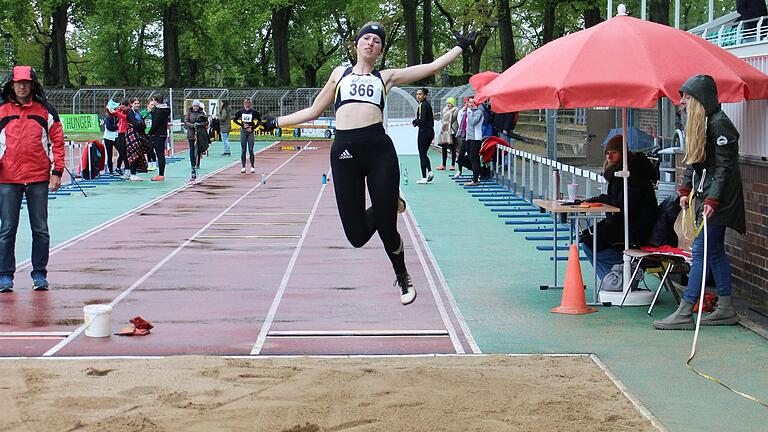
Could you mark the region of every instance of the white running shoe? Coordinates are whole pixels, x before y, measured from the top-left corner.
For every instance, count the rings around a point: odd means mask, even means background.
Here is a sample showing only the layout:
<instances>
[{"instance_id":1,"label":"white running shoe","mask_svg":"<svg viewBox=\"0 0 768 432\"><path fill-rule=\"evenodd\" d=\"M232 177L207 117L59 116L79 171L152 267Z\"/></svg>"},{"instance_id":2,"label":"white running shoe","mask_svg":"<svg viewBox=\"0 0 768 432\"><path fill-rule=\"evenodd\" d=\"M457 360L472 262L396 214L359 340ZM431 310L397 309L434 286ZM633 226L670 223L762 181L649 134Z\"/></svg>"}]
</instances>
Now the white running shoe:
<instances>
[{"instance_id":1,"label":"white running shoe","mask_svg":"<svg viewBox=\"0 0 768 432\"><path fill-rule=\"evenodd\" d=\"M252 167L250 169L250 174L254 174L256 170L254 169L256 168Z\"/></svg>"},{"instance_id":2,"label":"white running shoe","mask_svg":"<svg viewBox=\"0 0 768 432\"><path fill-rule=\"evenodd\" d=\"M415 183L420 184L427 184L429 180L427 178L423 178L419 180Z\"/></svg>"},{"instance_id":3,"label":"white running shoe","mask_svg":"<svg viewBox=\"0 0 768 432\"><path fill-rule=\"evenodd\" d=\"M399 286L401 293L401 302L403 305L407 305L411 303L415 300L417 294L415 289L412 284L411 279L407 272L400 274L396 275L396 279L393 285Z\"/></svg>"},{"instance_id":4,"label":"white running shoe","mask_svg":"<svg viewBox=\"0 0 768 432\"><path fill-rule=\"evenodd\" d=\"M245 167L241 167L243 168L239 171L242 173L246 173L246 169Z\"/></svg>"},{"instance_id":5,"label":"white running shoe","mask_svg":"<svg viewBox=\"0 0 768 432\"><path fill-rule=\"evenodd\" d=\"M459 179L457 178L461 177L462 173L463 172L459 171L455 173L453 177L455 179Z\"/></svg>"},{"instance_id":6,"label":"white running shoe","mask_svg":"<svg viewBox=\"0 0 768 432\"><path fill-rule=\"evenodd\" d=\"M427 182L431 182L434 178L434 175L432 171L429 171L427 175Z\"/></svg>"},{"instance_id":7,"label":"white running shoe","mask_svg":"<svg viewBox=\"0 0 768 432\"><path fill-rule=\"evenodd\" d=\"M143 179L142 178L135 175L130 175L129 180L132 181L143 181Z\"/></svg>"}]
</instances>

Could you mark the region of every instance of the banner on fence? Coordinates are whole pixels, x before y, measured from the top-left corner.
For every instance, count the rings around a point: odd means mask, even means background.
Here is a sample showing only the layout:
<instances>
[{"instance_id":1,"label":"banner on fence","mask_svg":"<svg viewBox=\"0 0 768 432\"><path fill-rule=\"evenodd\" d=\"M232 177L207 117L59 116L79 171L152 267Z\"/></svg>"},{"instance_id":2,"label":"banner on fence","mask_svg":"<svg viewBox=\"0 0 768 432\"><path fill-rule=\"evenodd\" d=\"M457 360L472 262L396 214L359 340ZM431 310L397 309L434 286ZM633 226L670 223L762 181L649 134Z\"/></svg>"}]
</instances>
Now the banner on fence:
<instances>
[{"instance_id":1,"label":"banner on fence","mask_svg":"<svg viewBox=\"0 0 768 432\"><path fill-rule=\"evenodd\" d=\"M61 114L60 117L62 124L65 133L70 132L100 132L99 118L97 114Z\"/></svg>"}]
</instances>

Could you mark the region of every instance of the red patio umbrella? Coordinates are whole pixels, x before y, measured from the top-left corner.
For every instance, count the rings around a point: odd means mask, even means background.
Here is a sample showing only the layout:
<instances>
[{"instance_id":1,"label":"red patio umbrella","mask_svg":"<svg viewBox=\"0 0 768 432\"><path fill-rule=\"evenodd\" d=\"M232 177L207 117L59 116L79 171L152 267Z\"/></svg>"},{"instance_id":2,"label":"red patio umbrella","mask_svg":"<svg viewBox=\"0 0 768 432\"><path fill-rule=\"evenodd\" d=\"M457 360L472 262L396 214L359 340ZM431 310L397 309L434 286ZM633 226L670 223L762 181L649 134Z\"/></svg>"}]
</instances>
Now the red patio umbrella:
<instances>
[{"instance_id":1,"label":"red patio umbrella","mask_svg":"<svg viewBox=\"0 0 768 432\"><path fill-rule=\"evenodd\" d=\"M491 97L494 112L506 112L546 108L581 108L608 106L623 108L623 131L627 126L627 108L653 108L660 97L665 96L679 104L679 88L686 79L697 74L711 75L717 83L719 101L724 102L736 102L748 99L768 99L768 76L730 53L697 36L671 27L626 16L620 4L619 15L591 28L568 35L551 42L529 54L478 91L474 100L481 102ZM628 207L627 133L624 133L623 150L624 208ZM624 263L625 298L630 277L630 259L625 256ZM625 231L625 247L629 249L628 213L624 211Z\"/></svg>"},{"instance_id":2,"label":"red patio umbrella","mask_svg":"<svg viewBox=\"0 0 768 432\"><path fill-rule=\"evenodd\" d=\"M708 74L716 80L720 102L736 102L748 99L768 99L768 76L727 51L695 35L668 26L620 15L591 28L568 35L551 42L526 56L477 92L476 99L479 103L492 96L493 111L504 112L546 108L583 108L601 106L645 108L655 107L658 99L664 95L679 104L678 89L687 78L699 74Z\"/></svg>"},{"instance_id":3,"label":"red patio umbrella","mask_svg":"<svg viewBox=\"0 0 768 432\"><path fill-rule=\"evenodd\" d=\"M498 72L490 71L485 71L473 75L469 80L469 84L477 91L481 90L484 87L500 75Z\"/></svg>"}]
</instances>

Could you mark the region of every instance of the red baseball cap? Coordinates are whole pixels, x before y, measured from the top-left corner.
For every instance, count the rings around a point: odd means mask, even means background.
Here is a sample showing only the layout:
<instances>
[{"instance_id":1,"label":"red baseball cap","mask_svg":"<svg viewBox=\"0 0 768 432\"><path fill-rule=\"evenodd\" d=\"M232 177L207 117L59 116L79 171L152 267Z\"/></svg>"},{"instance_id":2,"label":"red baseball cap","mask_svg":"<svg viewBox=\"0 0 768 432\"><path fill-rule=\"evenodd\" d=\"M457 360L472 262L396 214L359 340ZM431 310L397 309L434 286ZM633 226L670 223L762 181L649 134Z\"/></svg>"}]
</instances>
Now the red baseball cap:
<instances>
[{"instance_id":1,"label":"red baseball cap","mask_svg":"<svg viewBox=\"0 0 768 432\"><path fill-rule=\"evenodd\" d=\"M12 81L21 81L26 80L31 81L35 81L33 76L34 72L31 66L15 66L13 69L13 77Z\"/></svg>"}]
</instances>

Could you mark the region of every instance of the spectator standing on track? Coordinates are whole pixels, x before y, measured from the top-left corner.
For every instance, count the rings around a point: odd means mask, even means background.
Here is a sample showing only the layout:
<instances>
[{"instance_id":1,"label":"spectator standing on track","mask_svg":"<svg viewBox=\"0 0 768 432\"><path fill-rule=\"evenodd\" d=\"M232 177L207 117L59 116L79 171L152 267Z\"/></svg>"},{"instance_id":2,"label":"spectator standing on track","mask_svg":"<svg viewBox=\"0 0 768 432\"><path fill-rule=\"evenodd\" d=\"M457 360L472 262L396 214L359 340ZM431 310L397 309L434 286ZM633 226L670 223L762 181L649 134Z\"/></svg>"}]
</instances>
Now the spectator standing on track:
<instances>
[{"instance_id":1,"label":"spectator standing on track","mask_svg":"<svg viewBox=\"0 0 768 432\"><path fill-rule=\"evenodd\" d=\"M34 291L48 290L47 271L49 256L50 237L48 227L48 191L56 191L60 187L62 173L65 167L64 158L64 138L62 125L55 109L49 104L32 68L28 66L15 66L7 82L3 85L0 106L0 292L12 292L15 269L15 245L22 199L26 197L30 223L32 232L31 275Z\"/></svg>"},{"instance_id":2,"label":"spectator standing on track","mask_svg":"<svg viewBox=\"0 0 768 432\"><path fill-rule=\"evenodd\" d=\"M480 171L481 167L479 154L483 138L484 110L475 104L474 96L470 96L468 104L466 127L466 148L473 175L472 181L464 183L465 186L479 186Z\"/></svg>"},{"instance_id":3,"label":"spectator standing on track","mask_svg":"<svg viewBox=\"0 0 768 432\"><path fill-rule=\"evenodd\" d=\"M116 148L116 141L118 137L118 119L107 114L104 118L105 127L103 137L106 150L106 159L109 175L112 176L116 174L113 165L113 149ZM114 109L119 105L111 100L109 100L107 105Z\"/></svg>"},{"instance_id":4,"label":"spectator standing on track","mask_svg":"<svg viewBox=\"0 0 768 432\"><path fill-rule=\"evenodd\" d=\"M740 320L732 304L732 271L725 249L725 234L728 227L742 235L746 234L746 213L739 158L739 134L734 124L722 110L715 81L709 75L697 75L688 79L680 88L681 102L686 112L686 149L685 158L686 170L678 190L680 194L680 207L690 215L688 223L693 224L699 215L706 216L706 252L707 268L711 273L715 282L718 298L715 311L701 319L700 325L734 325ZM692 314L693 307L701 294L705 255L705 233L701 232L695 238L692 245L692 261L690 267L688 283L677 310L665 319L652 322L656 329L692 330L695 324Z\"/></svg>"},{"instance_id":5,"label":"spectator standing on track","mask_svg":"<svg viewBox=\"0 0 768 432\"><path fill-rule=\"evenodd\" d=\"M252 110L252 103L250 99L243 100L243 108L237 112L234 119L234 123L240 126L241 162L241 173L246 173L246 147L248 152L251 167L250 172L252 175L255 171L254 138L254 132L257 125L261 120L261 115L259 112Z\"/></svg>"},{"instance_id":6,"label":"spectator standing on track","mask_svg":"<svg viewBox=\"0 0 768 432\"><path fill-rule=\"evenodd\" d=\"M471 168L471 166L468 161L468 156L466 140L467 122L467 114L469 107L469 97L465 97L463 103L462 107L458 112L457 116L458 128L457 132L458 146L458 152L457 157L458 169L456 173L452 178L456 179L460 178L464 167Z\"/></svg>"},{"instance_id":7,"label":"spectator standing on track","mask_svg":"<svg viewBox=\"0 0 768 432\"><path fill-rule=\"evenodd\" d=\"M434 140L434 116L432 107L430 103L427 99L429 89L421 88L416 91L416 98L418 102L416 117L412 122L414 127L418 127L417 144L419 155L422 178L415 183L420 184L425 184L431 182L434 177L431 167L431 162L428 155L429 148Z\"/></svg>"},{"instance_id":8,"label":"spectator standing on track","mask_svg":"<svg viewBox=\"0 0 768 432\"><path fill-rule=\"evenodd\" d=\"M219 117L220 125L221 136L224 146L222 156L231 156L231 148L229 140L229 134L231 130L231 125L232 117L229 106L229 102L227 100L223 100L221 104L221 108Z\"/></svg>"},{"instance_id":9,"label":"spectator standing on track","mask_svg":"<svg viewBox=\"0 0 768 432\"><path fill-rule=\"evenodd\" d=\"M378 232L396 275L395 285L399 286L401 304L408 305L416 299L416 293L405 265L403 241L397 229L397 213L405 211L405 203L399 196L399 164L393 142L385 132L382 121L387 91L394 86L410 83L435 74L453 62L474 41L475 33L464 36L457 35L457 46L430 63L398 69L376 70L375 65L381 55L385 41L385 30L379 22L369 22L362 27L355 40L357 60L353 66L336 67L311 106L298 112L266 121L262 126L269 131L281 125L294 125L317 119L330 104L334 103L336 111L336 135L331 148L330 159L338 210L347 239L355 247L362 247ZM365 196L366 184L371 203L367 210Z\"/></svg>"},{"instance_id":10,"label":"spectator standing on track","mask_svg":"<svg viewBox=\"0 0 768 432\"><path fill-rule=\"evenodd\" d=\"M184 122L187 129L187 137L189 145L189 153L191 168L191 174L190 181L195 181L197 176L197 171L200 165L200 160L202 156L202 150L196 144L196 136L198 129L202 127L207 130L208 123L206 114L202 108L202 104L199 100L195 99L186 114Z\"/></svg>"},{"instance_id":11,"label":"spectator standing on track","mask_svg":"<svg viewBox=\"0 0 768 432\"><path fill-rule=\"evenodd\" d=\"M151 112L154 108L154 101L150 98L147 102L145 108L140 111L141 117L145 124L145 133L148 137L152 124ZM148 171L152 171L157 170L157 156L155 153L154 148L150 145L147 153Z\"/></svg>"},{"instance_id":12,"label":"spectator standing on track","mask_svg":"<svg viewBox=\"0 0 768 432\"><path fill-rule=\"evenodd\" d=\"M153 149L156 156L159 170L158 175L150 179L153 181L164 181L164 176L166 164L165 151L165 146L168 135L168 125L170 121L170 107L164 101L163 95L154 95L152 105L149 134L150 147Z\"/></svg>"},{"instance_id":13,"label":"spectator standing on track","mask_svg":"<svg viewBox=\"0 0 768 432\"><path fill-rule=\"evenodd\" d=\"M145 130L146 126L139 110L140 102L138 98L131 99L131 109L125 112L126 118L126 132L125 137L127 158L130 169L129 181L143 181L143 179L136 174L139 172L147 172L147 163L145 155L149 147L149 142Z\"/></svg>"},{"instance_id":14,"label":"spectator standing on track","mask_svg":"<svg viewBox=\"0 0 768 432\"><path fill-rule=\"evenodd\" d=\"M115 146L118 152L118 158L115 171L117 175L121 176L125 179L129 179L129 174L124 172L122 168L128 169L128 165L126 143L125 137L127 126L126 117L126 113L130 108L130 101L127 99L123 99L118 107L107 105L106 110L107 115L117 119L118 129L117 139L115 142Z\"/></svg>"},{"instance_id":15,"label":"spectator standing on track","mask_svg":"<svg viewBox=\"0 0 768 432\"><path fill-rule=\"evenodd\" d=\"M455 169L457 146L457 141L456 134L458 127L457 114L458 116L458 109L455 105L455 98L449 96L446 100L446 104L443 109L441 115L441 131L439 137L438 143L442 149L442 164L435 169L440 170L446 170L447 154L450 149L451 155L451 163L449 170L453 171Z\"/></svg>"}]
</instances>

